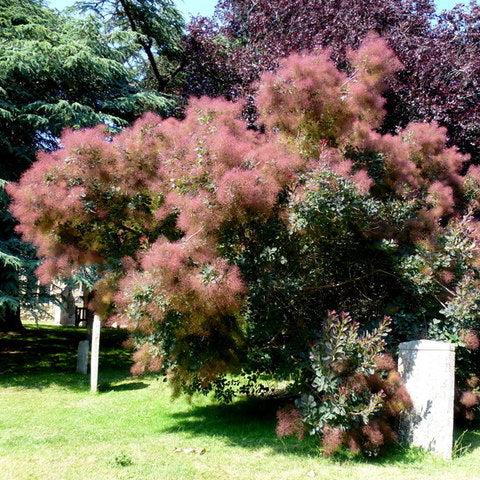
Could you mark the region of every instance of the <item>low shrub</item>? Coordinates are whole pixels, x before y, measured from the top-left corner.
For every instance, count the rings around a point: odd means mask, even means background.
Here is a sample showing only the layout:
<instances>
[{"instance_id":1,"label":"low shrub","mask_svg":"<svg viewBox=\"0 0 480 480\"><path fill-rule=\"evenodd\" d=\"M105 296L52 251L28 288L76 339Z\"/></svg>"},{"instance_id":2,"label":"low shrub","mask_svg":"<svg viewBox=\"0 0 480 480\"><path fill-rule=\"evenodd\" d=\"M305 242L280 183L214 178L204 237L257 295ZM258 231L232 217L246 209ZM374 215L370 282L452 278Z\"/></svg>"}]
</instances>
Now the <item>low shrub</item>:
<instances>
[{"instance_id":1,"label":"low shrub","mask_svg":"<svg viewBox=\"0 0 480 480\"><path fill-rule=\"evenodd\" d=\"M291 406L278 411L277 435L281 436L294 435L301 439L306 432L320 437L325 455L332 455L344 446L354 454L377 455L387 445L397 439L395 427L399 415L411 407L411 400L396 369L396 362L385 350L385 339L390 330L391 319L385 317L377 328L369 332L361 333L359 324L353 321L348 313L330 311L327 316L321 338L311 347L307 378L302 379L300 388L309 387L296 403L296 408Z\"/></svg>"}]
</instances>

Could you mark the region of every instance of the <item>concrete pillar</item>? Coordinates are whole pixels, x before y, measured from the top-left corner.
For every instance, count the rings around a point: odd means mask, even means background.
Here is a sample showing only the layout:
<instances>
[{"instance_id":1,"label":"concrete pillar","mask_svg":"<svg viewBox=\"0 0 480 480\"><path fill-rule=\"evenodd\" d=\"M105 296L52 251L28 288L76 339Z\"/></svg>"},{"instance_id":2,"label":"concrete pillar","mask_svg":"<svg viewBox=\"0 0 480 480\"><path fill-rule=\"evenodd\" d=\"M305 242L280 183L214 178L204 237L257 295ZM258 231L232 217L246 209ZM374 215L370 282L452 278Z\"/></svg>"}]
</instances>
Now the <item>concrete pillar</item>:
<instances>
[{"instance_id":1,"label":"concrete pillar","mask_svg":"<svg viewBox=\"0 0 480 480\"><path fill-rule=\"evenodd\" d=\"M77 372L84 374L88 373L89 340L84 340L79 342L77 360Z\"/></svg>"},{"instance_id":2,"label":"concrete pillar","mask_svg":"<svg viewBox=\"0 0 480 480\"><path fill-rule=\"evenodd\" d=\"M92 392L96 392L98 387L98 380L99 358L100 332L101 321L99 316L95 314L92 326L92 340L91 363L91 380L90 378L91 390Z\"/></svg>"},{"instance_id":3,"label":"concrete pillar","mask_svg":"<svg viewBox=\"0 0 480 480\"><path fill-rule=\"evenodd\" d=\"M452 455L453 434L454 396L455 362L455 346L449 343L428 340L406 342L399 345L399 361L398 368L413 402L413 410L405 415L401 423L401 435L404 440L415 446L421 447L438 455L445 459L450 459Z\"/></svg>"},{"instance_id":4,"label":"concrete pillar","mask_svg":"<svg viewBox=\"0 0 480 480\"><path fill-rule=\"evenodd\" d=\"M53 309L54 323L57 325L75 325L75 304L73 295L71 289L68 287L66 287L58 293L58 298L61 304L54 304Z\"/></svg>"}]
</instances>

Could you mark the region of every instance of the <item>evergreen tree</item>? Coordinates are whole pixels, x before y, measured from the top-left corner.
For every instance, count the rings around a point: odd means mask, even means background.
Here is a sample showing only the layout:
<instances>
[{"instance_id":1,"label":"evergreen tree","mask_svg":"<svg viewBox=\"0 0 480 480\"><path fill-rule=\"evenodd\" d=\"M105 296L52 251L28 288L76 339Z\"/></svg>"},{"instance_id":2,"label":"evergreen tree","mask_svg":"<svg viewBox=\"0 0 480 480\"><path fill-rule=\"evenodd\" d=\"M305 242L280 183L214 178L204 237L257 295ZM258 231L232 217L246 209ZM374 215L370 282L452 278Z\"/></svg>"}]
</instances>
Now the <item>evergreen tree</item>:
<instances>
[{"instance_id":1,"label":"evergreen tree","mask_svg":"<svg viewBox=\"0 0 480 480\"><path fill-rule=\"evenodd\" d=\"M18 180L22 173L32 162L38 149L51 151L57 147L60 134L65 127L80 128L102 123L115 132L146 111L154 111L162 115L169 115L176 107L176 98L146 87L138 68L138 37L119 30L107 31L101 18L93 15L82 17L63 14L48 8L40 0L0 0L0 179L2 186L0 209L0 330L20 330L19 305L36 298L37 292L36 282L32 274L35 262L32 247L20 243L14 232L14 223L6 210L8 201L3 192L3 183ZM171 53L176 47L168 41L177 42L179 38L166 33L164 41Z\"/></svg>"},{"instance_id":2,"label":"evergreen tree","mask_svg":"<svg viewBox=\"0 0 480 480\"><path fill-rule=\"evenodd\" d=\"M173 76L181 70L183 64L180 60L182 53L181 42L184 30L184 21L182 16L175 7L173 0L80 0L75 5L75 9L84 13L91 12L104 20L106 30L110 32L121 32L131 35L138 49L135 56L135 62L138 67L140 77L153 89L163 91L171 86Z\"/></svg>"}]
</instances>

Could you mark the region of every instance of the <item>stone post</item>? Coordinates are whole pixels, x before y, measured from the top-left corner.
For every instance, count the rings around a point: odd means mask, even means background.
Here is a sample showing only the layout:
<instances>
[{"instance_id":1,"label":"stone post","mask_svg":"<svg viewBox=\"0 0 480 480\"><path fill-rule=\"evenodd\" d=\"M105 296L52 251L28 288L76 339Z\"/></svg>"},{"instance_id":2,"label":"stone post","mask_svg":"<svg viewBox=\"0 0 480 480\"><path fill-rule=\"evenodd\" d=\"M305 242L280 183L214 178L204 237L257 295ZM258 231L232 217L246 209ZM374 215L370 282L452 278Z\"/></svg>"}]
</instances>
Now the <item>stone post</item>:
<instances>
[{"instance_id":1,"label":"stone post","mask_svg":"<svg viewBox=\"0 0 480 480\"><path fill-rule=\"evenodd\" d=\"M89 344L89 340L84 340L79 342L77 360L77 372L84 374L88 374L88 366Z\"/></svg>"},{"instance_id":2,"label":"stone post","mask_svg":"<svg viewBox=\"0 0 480 480\"><path fill-rule=\"evenodd\" d=\"M69 323L68 313L65 311L64 307L56 304L53 305L53 310L54 324L57 325L68 325Z\"/></svg>"},{"instance_id":3,"label":"stone post","mask_svg":"<svg viewBox=\"0 0 480 480\"><path fill-rule=\"evenodd\" d=\"M404 381L413 403L413 410L406 415L401 423L401 435L403 439L411 444L433 452L445 459L451 459L453 442L454 386L455 364L455 346L449 343L428 340L406 342L399 345L399 359L398 370Z\"/></svg>"},{"instance_id":4,"label":"stone post","mask_svg":"<svg viewBox=\"0 0 480 480\"><path fill-rule=\"evenodd\" d=\"M101 324L99 316L95 314L92 327L92 341L91 364L91 374L90 383L92 392L96 392L98 387L98 380L99 358L100 332L100 328Z\"/></svg>"}]
</instances>

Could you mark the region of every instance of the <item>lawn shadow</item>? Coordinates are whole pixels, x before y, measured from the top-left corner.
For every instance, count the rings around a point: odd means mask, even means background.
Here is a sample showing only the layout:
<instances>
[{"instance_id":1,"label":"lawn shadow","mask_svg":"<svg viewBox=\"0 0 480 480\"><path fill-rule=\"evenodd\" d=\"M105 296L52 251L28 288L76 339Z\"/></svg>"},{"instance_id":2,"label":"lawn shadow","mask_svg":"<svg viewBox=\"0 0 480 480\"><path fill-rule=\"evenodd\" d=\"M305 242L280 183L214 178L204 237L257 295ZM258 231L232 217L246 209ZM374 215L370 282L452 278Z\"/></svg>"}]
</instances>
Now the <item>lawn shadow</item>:
<instances>
[{"instance_id":1,"label":"lawn shadow","mask_svg":"<svg viewBox=\"0 0 480 480\"><path fill-rule=\"evenodd\" d=\"M77 391L84 391L89 389L88 376L76 373L77 351L79 341L86 339L87 335L86 329L71 327L38 325L27 325L26 333L22 334L0 334L0 387L32 388L41 389L55 385ZM100 355L100 382L115 383L130 377L129 370L131 363L131 352L121 346L127 335L125 331L113 329L103 329L101 334Z\"/></svg>"},{"instance_id":2,"label":"lawn shadow","mask_svg":"<svg viewBox=\"0 0 480 480\"><path fill-rule=\"evenodd\" d=\"M275 416L279 403L277 399L247 399L236 401L231 404L213 404L202 406L193 406L186 411L173 413L172 418L176 421L173 426L163 429L162 432L171 433L185 432L193 437L200 436L222 437L230 445L234 445L253 450L261 448L266 448L286 454L292 454L308 457L318 456L319 452L318 443L311 436L302 441L290 438L278 438L275 433Z\"/></svg>"},{"instance_id":3,"label":"lawn shadow","mask_svg":"<svg viewBox=\"0 0 480 480\"><path fill-rule=\"evenodd\" d=\"M99 385L99 392L123 391L127 391L138 390L146 388L150 385L144 382L134 382L122 383L115 385L111 383L106 383L108 384L103 383Z\"/></svg>"},{"instance_id":4,"label":"lawn shadow","mask_svg":"<svg viewBox=\"0 0 480 480\"><path fill-rule=\"evenodd\" d=\"M250 399L240 400L228 405L214 404L203 406L192 406L189 410L171 414L176 423L162 432L172 433L181 431L193 436L207 436L223 438L227 444L253 450L260 448L267 448L277 453L307 457L317 457L321 454L318 439L308 436L303 440L299 440L292 438L277 438L275 431L276 422L275 413L280 405L278 401L273 399ZM352 456L348 451L332 457L328 461L338 464L410 465L423 460L431 454L420 449L401 444L394 444L383 454L377 457ZM480 447L480 431L468 431L463 438L464 443L468 444L470 451Z\"/></svg>"},{"instance_id":5,"label":"lawn shadow","mask_svg":"<svg viewBox=\"0 0 480 480\"><path fill-rule=\"evenodd\" d=\"M90 390L90 376L75 372L53 371L45 371L32 371L25 374L8 374L0 375L0 388L13 388L42 390L52 387L57 387L77 392L86 392ZM104 368L100 367L99 376L99 392L111 391L132 390L142 388L134 385L132 388L128 388L129 383L114 385L115 383L124 382L132 378L128 369L118 369Z\"/></svg>"}]
</instances>

